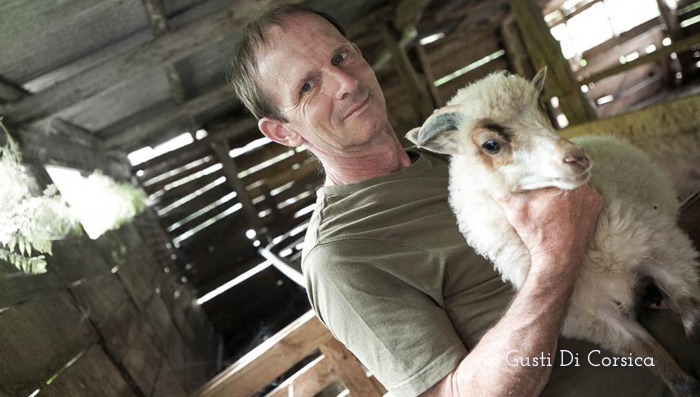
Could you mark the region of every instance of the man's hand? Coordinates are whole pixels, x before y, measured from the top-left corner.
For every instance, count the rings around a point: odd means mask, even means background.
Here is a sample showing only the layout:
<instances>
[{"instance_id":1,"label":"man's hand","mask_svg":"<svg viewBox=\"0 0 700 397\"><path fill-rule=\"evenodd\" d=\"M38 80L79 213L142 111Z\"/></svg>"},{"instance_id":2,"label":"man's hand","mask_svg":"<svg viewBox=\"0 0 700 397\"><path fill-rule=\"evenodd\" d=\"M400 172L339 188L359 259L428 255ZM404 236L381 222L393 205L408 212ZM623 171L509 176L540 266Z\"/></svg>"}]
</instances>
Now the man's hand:
<instances>
[{"instance_id":1,"label":"man's hand","mask_svg":"<svg viewBox=\"0 0 700 397\"><path fill-rule=\"evenodd\" d=\"M574 190L564 191L557 189L542 189L515 196L508 196L499 201L509 221L530 251L533 267L530 271L556 271L557 268L539 269L539 265L567 266L581 264L587 247L594 233L597 221L603 202L602 196L592 187L586 185Z\"/></svg>"},{"instance_id":2,"label":"man's hand","mask_svg":"<svg viewBox=\"0 0 700 397\"><path fill-rule=\"evenodd\" d=\"M501 204L510 222L530 251L532 264L528 276L503 317L487 332L459 366L425 393L422 397L468 396L538 396L550 378L551 366L509 366L505 359L509 351L517 350L521 357L554 356L559 334L574 285L588 245L593 235L603 200L593 188L585 186L571 191L562 191L554 189L544 189L504 199Z\"/></svg>"}]
</instances>

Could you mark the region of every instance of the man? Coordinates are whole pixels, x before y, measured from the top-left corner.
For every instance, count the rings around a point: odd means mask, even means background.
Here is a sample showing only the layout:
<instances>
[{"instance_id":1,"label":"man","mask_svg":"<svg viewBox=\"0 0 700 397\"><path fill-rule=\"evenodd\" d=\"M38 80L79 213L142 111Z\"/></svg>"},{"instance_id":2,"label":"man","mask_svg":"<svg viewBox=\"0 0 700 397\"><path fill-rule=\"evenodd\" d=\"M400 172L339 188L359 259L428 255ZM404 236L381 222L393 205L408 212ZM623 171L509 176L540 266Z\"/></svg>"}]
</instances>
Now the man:
<instances>
[{"instance_id":1,"label":"man","mask_svg":"<svg viewBox=\"0 0 700 397\"><path fill-rule=\"evenodd\" d=\"M318 193L318 203L307 233L302 264L313 308L332 333L352 351L395 396L599 395L664 395L664 389L645 368L593 368L585 362L589 353L599 348L582 342L559 340L558 336L577 273L603 201L590 186L565 193L549 190L530 192L526 198L508 198L502 204L510 221L531 251L532 268L521 290L515 295L488 263L476 256L466 244L447 205L447 171L445 159L425 152L403 149L387 119L384 97L372 69L363 58L358 48L345 37L342 29L326 15L295 6L279 7L248 25L235 53L230 76L242 101L258 119L258 128L271 140L292 147L304 146L319 159L326 173L325 185ZM578 368L588 367L582 377Z\"/></svg>"}]
</instances>

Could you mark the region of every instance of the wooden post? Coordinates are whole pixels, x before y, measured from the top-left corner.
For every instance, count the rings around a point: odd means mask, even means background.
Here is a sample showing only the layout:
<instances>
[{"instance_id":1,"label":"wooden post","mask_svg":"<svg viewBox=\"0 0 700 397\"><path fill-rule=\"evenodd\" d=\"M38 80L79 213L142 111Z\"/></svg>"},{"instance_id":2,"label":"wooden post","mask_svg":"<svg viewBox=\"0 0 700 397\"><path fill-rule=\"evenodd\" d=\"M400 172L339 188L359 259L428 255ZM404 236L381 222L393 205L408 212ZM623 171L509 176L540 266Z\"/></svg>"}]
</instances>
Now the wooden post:
<instances>
[{"instance_id":1,"label":"wooden post","mask_svg":"<svg viewBox=\"0 0 700 397\"><path fill-rule=\"evenodd\" d=\"M529 58L514 16L511 13L504 21L501 26L501 32L503 39L507 57L514 72L523 77L530 78L535 76L535 71Z\"/></svg>"},{"instance_id":2,"label":"wooden post","mask_svg":"<svg viewBox=\"0 0 700 397\"><path fill-rule=\"evenodd\" d=\"M411 97L411 103L416 113L416 124L421 124L432 112L434 107L426 86L421 81L411 64L405 49L399 43L393 31L386 24L380 27L380 33L386 47L391 51L392 57L408 92Z\"/></svg>"},{"instance_id":3,"label":"wooden post","mask_svg":"<svg viewBox=\"0 0 700 397\"><path fill-rule=\"evenodd\" d=\"M682 40L684 36L676 15L674 11L669 8L665 0L656 0L659 9L661 18L667 27L667 32L672 42L675 43ZM696 69L693 64L694 60L690 51L679 51L677 54L683 77L682 80L687 81L696 73ZM672 76L670 80L672 85L675 78ZM667 63L669 67L673 64ZM668 72L672 73L670 67Z\"/></svg>"},{"instance_id":4,"label":"wooden post","mask_svg":"<svg viewBox=\"0 0 700 397\"><path fill-rule=\"evenodd\" d=\"M436 107L440 107L444 105L446 101L442 99L437 88L433 84L437 79L433 71L425 51L424 46L419 43L416 43L416 49L418 56L420 62L427 79L427 82L430 94L431 94L433 103Z\"/></svg>"},{"instance_id":5,"label":"wooden post","mask_svg":"<svg viewBox=\"0 0 700 397\"><path fill-rule=\"evenodd\" d=\"M567 62L564 58L558 44L551 34L549 28L545 22L540 8L535 0L508 0L520 28L527 51L533 63L537 69L547 66L548 70L546 89L548 96L555 96L559 98L562 110L566 115L569 121L573 125L596 119L596 115L588 100L579 88L580 84L576 80Z\"/></svg>"},{"instance_id":6,"label":"wooden post","mask_svg":"<svg viewBox=\"0 0 700 397\"><path fill-rule=\"evenodd\" d=\"M269 241L269 237L264 229L245 186L238 177L238 171L234 161L229 155L230 148L226 140L219 140L211 143L211 146L214 151L217 158L222 165L222 171L228 182L236 192L238 201L242 204L244 212L248 221L262 241Z\"/></svg>"}]
</instances>

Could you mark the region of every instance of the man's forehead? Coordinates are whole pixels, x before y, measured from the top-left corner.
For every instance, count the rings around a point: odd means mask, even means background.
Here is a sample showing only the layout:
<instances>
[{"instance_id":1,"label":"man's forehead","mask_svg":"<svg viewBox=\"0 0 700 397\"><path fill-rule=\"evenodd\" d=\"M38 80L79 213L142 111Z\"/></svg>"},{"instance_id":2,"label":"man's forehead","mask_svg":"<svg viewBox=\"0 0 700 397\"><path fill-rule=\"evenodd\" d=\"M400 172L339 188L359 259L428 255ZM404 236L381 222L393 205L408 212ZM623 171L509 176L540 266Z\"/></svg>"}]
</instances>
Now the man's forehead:
<instances>
[{"instance_id":1,"label":"man's forehead","mask_svg":"<svg viewBox=\"0 0 700 397\"><path fill-rule=\"evenodd\" d=\"M278 73L283 72L279 69L280 63L285 64L290 68L294 67L294 59L298 57L309 59L315 55L321 54L326 50L333 50L350 42L331 24L323 18L313 15L289 16L282 24L269 27L265 35L265 41L256 49L257 72L263 76L268 72Z\"/></svg>"},{"instance_id":2,"label":"man's forehead","mask_svg":"<svg viewBox=\"0 0 700 397\"><path fill-rule=\"evenodd\" d=\"M281 24L271 26L265 34L266 38L263 47L277 47L275 46L287 47L292 43L308 44L311 42L317 45L322 43L339 44L346 41L345 37L330 22L319 16L308 14L301 14L287 17Z\"/></svg>"}]
</instances>

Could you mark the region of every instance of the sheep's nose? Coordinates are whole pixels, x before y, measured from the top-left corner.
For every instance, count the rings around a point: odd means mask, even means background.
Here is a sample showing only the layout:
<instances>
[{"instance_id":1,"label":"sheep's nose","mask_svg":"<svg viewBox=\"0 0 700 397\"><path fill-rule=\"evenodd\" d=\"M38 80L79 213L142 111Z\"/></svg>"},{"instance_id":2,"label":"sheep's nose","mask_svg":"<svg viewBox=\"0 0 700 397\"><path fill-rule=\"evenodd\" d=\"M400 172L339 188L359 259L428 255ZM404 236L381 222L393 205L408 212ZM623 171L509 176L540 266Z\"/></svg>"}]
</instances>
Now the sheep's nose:
<instances>
[{"instance_id":1,"label":"sheep's nose","mask_svg":"<svg viewBox=\"0 0 700 397\"><path fill-rule=\"evenodd\" d=\"M563 159L564 163L577 167L585 171L590 165L590 161L586 154L584 150L580 148L576 148L568 151Z\"/></svg>"}]
</instances>

